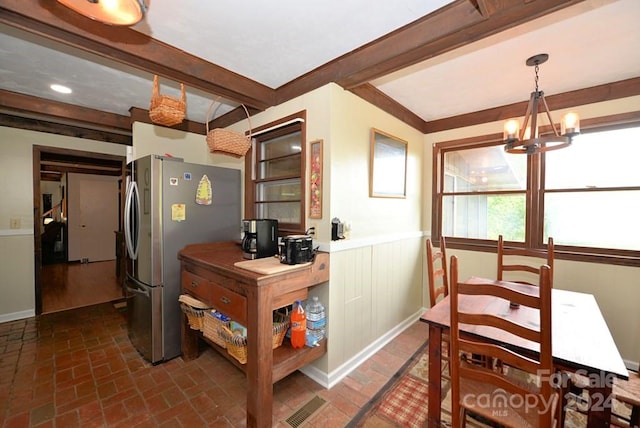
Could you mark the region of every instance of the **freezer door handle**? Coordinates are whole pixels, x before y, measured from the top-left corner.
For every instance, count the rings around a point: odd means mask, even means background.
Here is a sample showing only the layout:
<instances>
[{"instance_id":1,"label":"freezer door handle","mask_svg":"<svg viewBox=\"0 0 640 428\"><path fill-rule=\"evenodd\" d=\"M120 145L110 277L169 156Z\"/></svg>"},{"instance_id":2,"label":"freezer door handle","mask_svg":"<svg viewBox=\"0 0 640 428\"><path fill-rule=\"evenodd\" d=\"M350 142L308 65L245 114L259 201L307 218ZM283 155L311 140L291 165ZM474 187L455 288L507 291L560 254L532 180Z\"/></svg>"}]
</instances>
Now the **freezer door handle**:
<instances>
[{"instance_id":1,"label":"freezer door handle","mask_svg":"<svg viewBox=\"0 0 640 428\"><path fill-rule=\"evenodd\" d=\"M137 259L140 234L140 222L139 218L140 212L140 202L137 184L135 181L131 181L128 186L125 201L124 218L125 238L127 249L130 259L135 260Z\"/></svg>"}]
</instances>

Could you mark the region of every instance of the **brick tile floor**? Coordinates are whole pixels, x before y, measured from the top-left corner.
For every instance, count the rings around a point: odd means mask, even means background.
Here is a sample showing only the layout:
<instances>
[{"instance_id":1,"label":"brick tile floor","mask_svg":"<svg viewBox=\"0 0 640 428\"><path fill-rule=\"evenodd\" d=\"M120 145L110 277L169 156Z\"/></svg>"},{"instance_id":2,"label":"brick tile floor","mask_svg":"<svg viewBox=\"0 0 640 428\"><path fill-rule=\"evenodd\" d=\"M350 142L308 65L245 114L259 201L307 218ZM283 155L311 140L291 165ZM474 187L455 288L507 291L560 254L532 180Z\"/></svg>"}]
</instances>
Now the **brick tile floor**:
<instances>
[{"instance_id":1,"label":"brick tile floor","mask_svg":"<svg viewBox=\"0 0 640 428\"><path fill-rule=\"evenodd\" d=\"M244 374L212 349L205 348L198 359L186 362L179 358L154 366L143 360L127 339L125 316L108 303L0 324L0 427L206 427L245 427L246 380ZM338 427L346 425L427 338L427 325L417 322L328 391L298 371L274 384L274 426L287 428L286 418L317 394L329 402L305 422L307 427Z\"/></svg>"}]
</instances>

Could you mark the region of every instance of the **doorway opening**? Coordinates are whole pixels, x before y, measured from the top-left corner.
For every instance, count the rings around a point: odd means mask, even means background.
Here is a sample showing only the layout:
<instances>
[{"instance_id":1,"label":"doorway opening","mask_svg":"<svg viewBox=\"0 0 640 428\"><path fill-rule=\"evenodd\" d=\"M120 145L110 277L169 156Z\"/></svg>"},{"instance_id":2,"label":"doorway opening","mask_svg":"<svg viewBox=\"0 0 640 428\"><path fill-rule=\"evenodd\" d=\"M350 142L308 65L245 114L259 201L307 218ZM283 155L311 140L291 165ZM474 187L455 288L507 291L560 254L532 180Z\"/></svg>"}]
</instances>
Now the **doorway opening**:
<instances>
[{"instance_id":1,"label":"doorway opening","mask_svg":"<svg viewBox=\"0 0 640 428\"><path fill-rule=\"evenodd\" d=\"M116 300L123 299L124 250L121 237L124 194L123 176L125 177L126 157L82 151L34 145L33 154L35 293L36 315ZM101 236L96 230L102 230Z\"/></svg>"}]
</instances>

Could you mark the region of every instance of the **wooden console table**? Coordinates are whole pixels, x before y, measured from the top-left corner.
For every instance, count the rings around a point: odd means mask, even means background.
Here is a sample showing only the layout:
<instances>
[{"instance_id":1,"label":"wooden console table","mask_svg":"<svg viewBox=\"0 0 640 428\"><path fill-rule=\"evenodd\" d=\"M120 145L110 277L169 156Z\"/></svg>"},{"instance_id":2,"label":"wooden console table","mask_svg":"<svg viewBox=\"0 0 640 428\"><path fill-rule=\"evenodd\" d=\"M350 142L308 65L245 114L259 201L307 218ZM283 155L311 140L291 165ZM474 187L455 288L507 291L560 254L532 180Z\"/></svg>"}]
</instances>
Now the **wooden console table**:
<instances>
[{"instance_id":1,"label":"wooden console table","mask_svg":"<svg viewBox=\"0 0 640 428\"><path fill-rule=\"evenodd\" d=\"M247 374L247 427L272 427L273 407L273 383L302 367L326 353L326 339L321 342L321 346L311 348L293 349L287 340L277 350L272 350L273 320L273 310L286 306L297 300L305 300L308 295L308 288L329 281L329 253L318 253L313 264L298 267L279 273L265 275L237 267L235 263L243 260L240 246L233 242L188 245L178 253L181 263L182 287L183 291L210 305L247 327L247 363L243 365L229 355L227 351L190 328L184 314L182 325L182 356L184 360L190 360L198 357L198 340L203 339Z\"/></svg>"}]
</instances>

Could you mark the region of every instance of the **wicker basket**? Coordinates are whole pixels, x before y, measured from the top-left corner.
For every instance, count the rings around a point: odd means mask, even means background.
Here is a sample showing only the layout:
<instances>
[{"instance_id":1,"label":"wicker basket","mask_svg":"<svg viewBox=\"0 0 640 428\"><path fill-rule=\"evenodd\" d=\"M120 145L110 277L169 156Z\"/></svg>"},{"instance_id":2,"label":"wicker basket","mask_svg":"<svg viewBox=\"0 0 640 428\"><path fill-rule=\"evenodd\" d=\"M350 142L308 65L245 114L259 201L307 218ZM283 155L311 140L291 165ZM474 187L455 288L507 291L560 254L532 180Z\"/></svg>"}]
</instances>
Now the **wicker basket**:
<instances>
[{"instance_id":1,"label":"wicker basket","mask_svg":"<svg viewBox=\"0 0 640 428\"><path fill-rule=\"evenodd\" d=\"M209 122L213 107L220 97L217 97L211 104L209 108L205 119L206 129L206 140L211 153L219 153L229 155L238 158L243 157L251 147L251 126L250 117L247 109L243 104L242 106L245 111L249 125L249 131L247 136L241 134L236 132L221 128L216 128L209 131ZM221 104L220 103L214 112L219 108Z\"/></svg>"},{"instance_id":2,"label":"wicker basket","mask_svg":"<svg viewBox=\"0 0 640 428\"><path fill-rule=\"evenodd\" d=\"M187 317L189 325L192 329L202 331L204 327L204 316L209 309L206 304L186 294L181 294L178 299L182 311Z\"/></svg>"},{"instance_id":3,"label":"wicker basket","mask_svg":"<svg viewBox=\"0 0 640 428\"><path fill-rule=\"evenodd\" d=\"M186 99L185 86L181 82L181 99L165 95L161 95L159 91L159 79L158 75L154 75L153 88L149 112L150 119L155 124L167 126L173 126L182 122L184 119L186 111Z\"/></svg>"},{"instance_id":4,"label":"wicker basket","mask_svg":"<svg viewBox=\"0 0 640 428\"><path fill-rule=\"evenodd\" d=\"M198 309L184 303L180 303L182 311L186 315L191 329L202 331L204 328L204 321L205 313L208 311L204 309Z\"/></svg>"},{"instance_id":5,"label":"wicker basket","mask_svg":"<svg viewBox=\"0 0 640 428\"><path fill-rule=\"evenodd\" d=\"M204 325L203 334L205 337L221 347L226 348L226 343L220 335L219 330L224 327L228 329L229 327L229 323L222 320L213 315L212 311L208 311L204 317Z\"/></svg>"},{"instance_id":6,"label":"wicker basket","mask_svg":"<svg viewBox=\"0 0 640 428\"><path fill-rule=\"evenodd\" d=\"M218 329L218 333L221 339L225 342L226 346L227 352L242 364L245 364L247 361L247 341L246 337L239 335L234 335L229 328L222 326Z\"/></svg>"},{"instance_id":7,"label":"wicker basket","mask_svg":"<svg viewBox=\"0 0 640 428\"><path fill-rule=\"evenodd\" d=\"M282 343L290 324L290 317L287 310L286 314L277 311L274 312L273 325L273 349L275 349L282 345Z\"/></svg>"},{"instance_id":8,"label":"wicker basket","mask_svg":"<svg viewBox=\"0 0 640 428\"><path fill-rule=\"evenodd\" d=\"M235 334L230 330L228 325L224 325L220 324L217 331L220 338L226 345L227 352L242 364L245 364L247 360L247 339L243 336ZM290 323L290 318L288 312L284 314L278 312L274 312L272 345L272 349L278 348L282 343Z\"/></svg>"}]
</instances>

